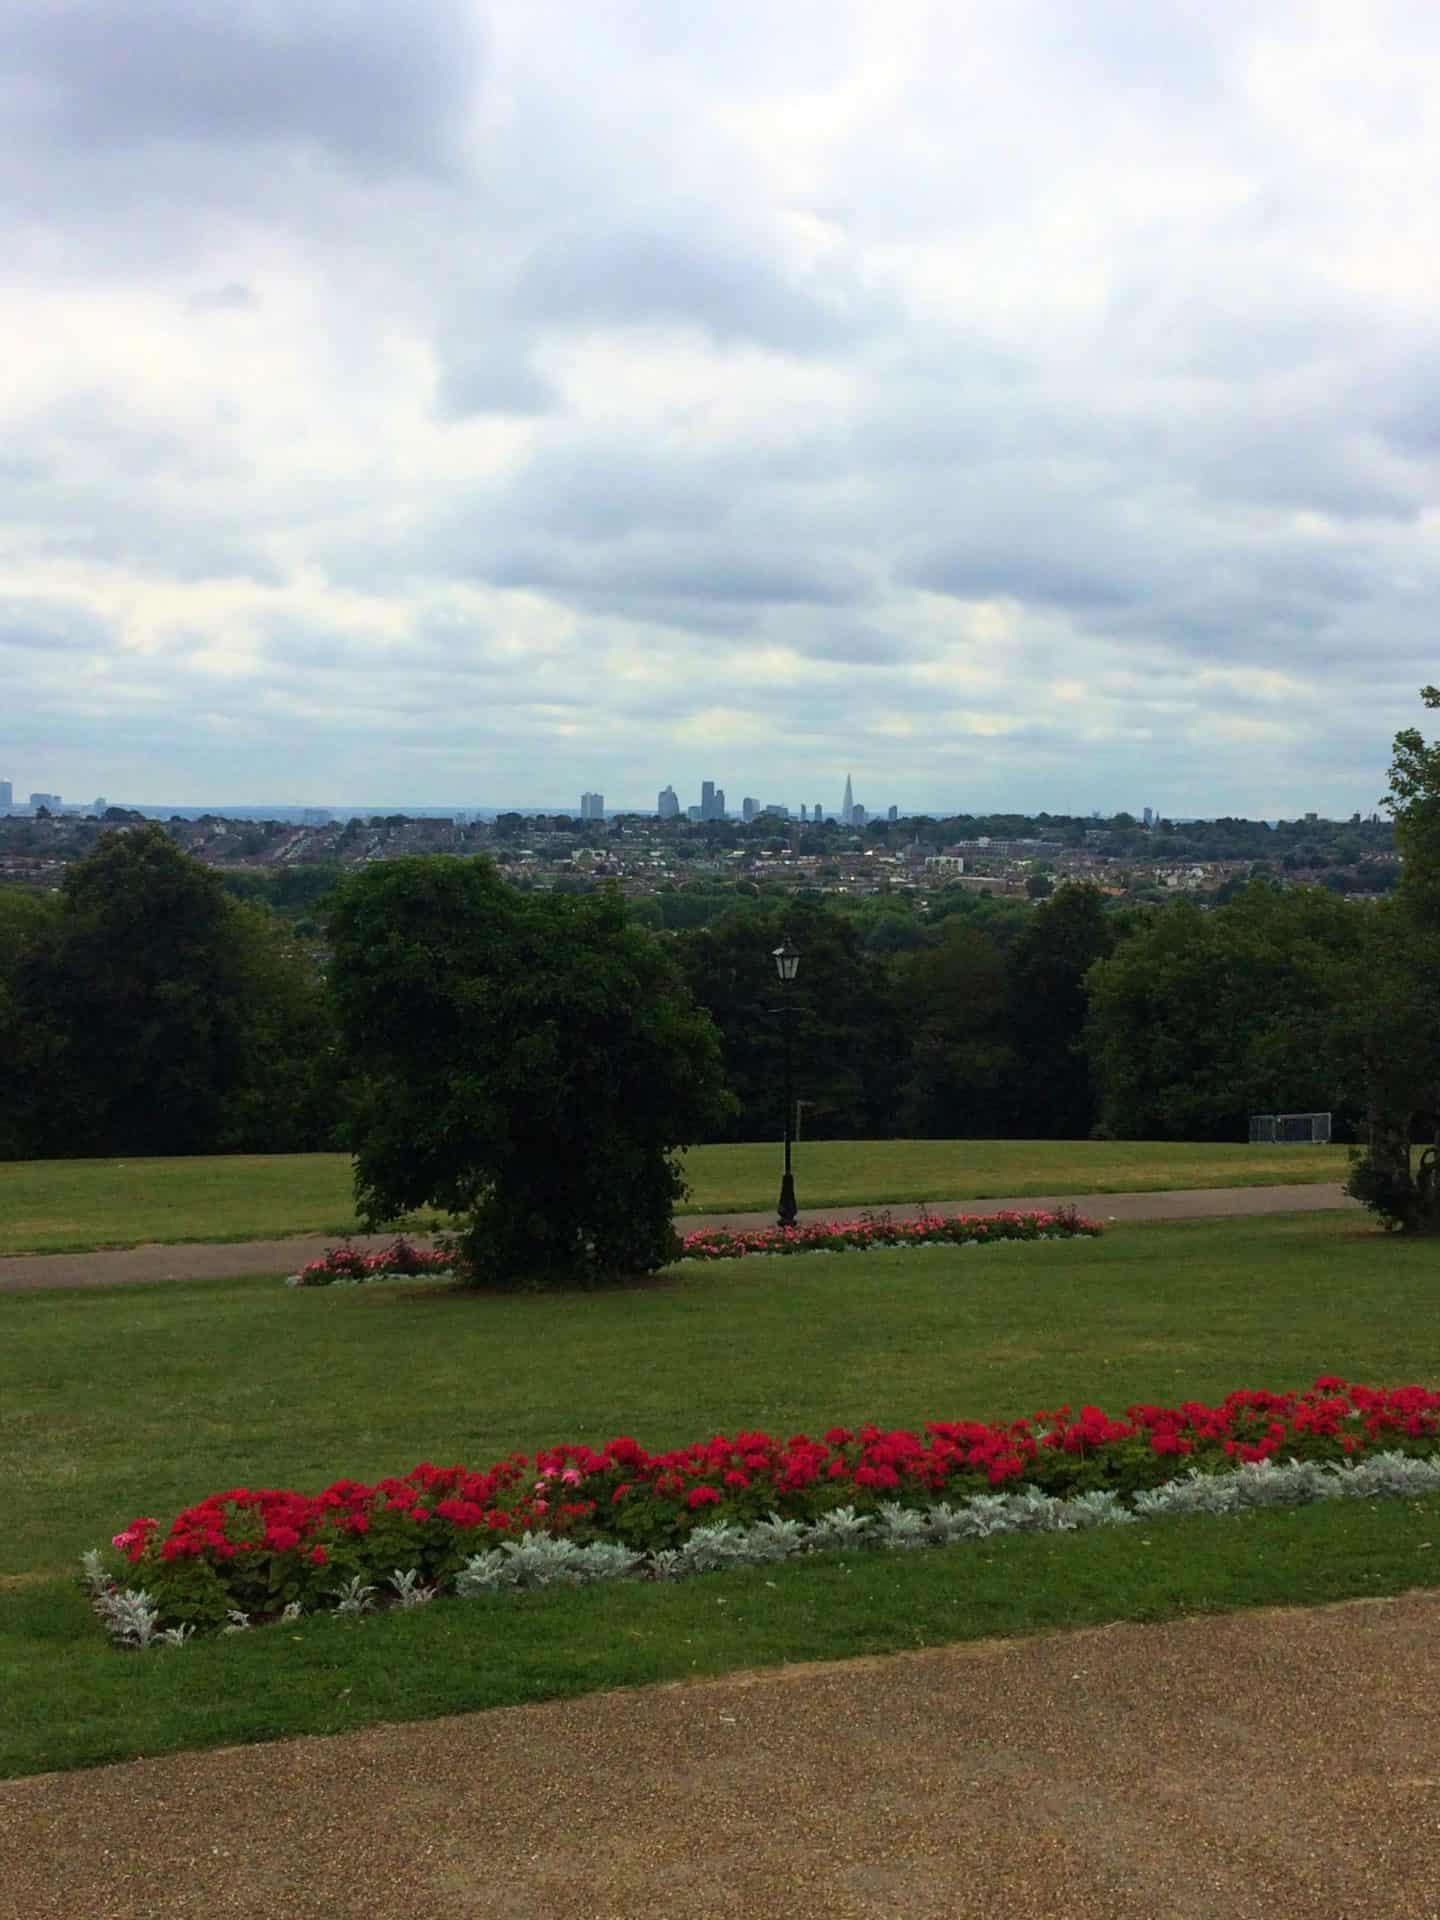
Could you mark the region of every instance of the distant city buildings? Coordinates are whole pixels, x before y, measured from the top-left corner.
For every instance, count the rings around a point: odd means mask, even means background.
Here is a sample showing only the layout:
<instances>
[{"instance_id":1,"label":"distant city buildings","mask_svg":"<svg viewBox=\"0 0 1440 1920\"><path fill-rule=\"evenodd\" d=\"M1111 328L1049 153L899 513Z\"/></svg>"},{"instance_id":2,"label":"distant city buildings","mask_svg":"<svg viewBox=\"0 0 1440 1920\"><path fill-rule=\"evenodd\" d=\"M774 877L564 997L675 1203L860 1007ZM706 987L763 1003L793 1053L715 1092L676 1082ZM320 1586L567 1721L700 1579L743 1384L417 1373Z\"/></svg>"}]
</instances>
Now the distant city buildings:
<instances>
[{"instance_id":1,"label":"distant city buildings","mask_svg":"<svg viewBox=\"0 0 1440 1920\"><path fill-rule=\"evenodd\" d=\"M702 781L698 803L682 804L673 785L667 785L657 793L656 816L662 820L687 819L692 822L715 822L729 818L725 789L712 779ZM839 811L827 817L847 827L864 827L872 817L864 805L855 799L852 777L847 773ZM748 825L763 815L774 815L787 820L794 817L791 806L787 802L763 801L752 795L740 801L739 818ZM798 818L803 824L823 825L827 818L823 804L818 802L800 804ZM900 807L891 803L886 816L891 823L901 818Z\"/></svg>"},{"instance_id":2,"label":"distant city buildings","mask_svg":"<svg viewBox=\"0 0 1440 1920\"><path fill-rule=\"evenodd\" d=\"M41 806L52 812L60 811L62 804L61 795L43 792L32 792L29 797L30 808L38 810Z\"/></svg>"},{"instance_id":3,"label":"distant city buildings","mask_svg":"<svg viewBox=\"0 0 1440 1920\"><path fill-rule=\"evenodd\" d=\"M0 780L0 811L9 812L13 806L13 783L7 780Z\"/></svg>"},{"instance_id":4,"label":"distant city buildings","mask_svg":"<svg viewBox=\"0 0 1440 1920\"><path fill-rule=\"evenodd\" d=\"M581 794L580 809L580 818L584 821L598 821L604 819L604 801L603 794L596 792L585 792Z\"/></svg>"}]
</instances>

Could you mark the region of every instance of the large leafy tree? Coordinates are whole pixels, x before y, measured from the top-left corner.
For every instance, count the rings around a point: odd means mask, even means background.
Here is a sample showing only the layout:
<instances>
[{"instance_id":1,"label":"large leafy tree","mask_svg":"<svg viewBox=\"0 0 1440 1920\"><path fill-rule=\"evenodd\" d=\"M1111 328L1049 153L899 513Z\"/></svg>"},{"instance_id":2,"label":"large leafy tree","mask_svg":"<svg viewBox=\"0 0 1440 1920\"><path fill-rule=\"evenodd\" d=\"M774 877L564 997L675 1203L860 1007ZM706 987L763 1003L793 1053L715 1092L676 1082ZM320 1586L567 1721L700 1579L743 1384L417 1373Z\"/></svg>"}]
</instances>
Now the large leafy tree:
<instances>
[{"instance_id":1,"label":"large leafy tree","mask_svg":"<svg viewBox=\"0 0 1440 1920\"><path fill-rule=\"evenodd\" d=\"M331 983L344 1064L351 1083L357 1197L363 1217L378 1225L419 1206L435 1207L463 1218L462 1245L475 1278L487 1284L574 1284L656 1269L674 1253L673 1209L685 1190L675 1153L720 1121L726 1101L714 1028L692 1001L671 955L654 935L629 923L619 895L568 896L517 893L487 861L436 856L386 861L346 882L331 912Z\"/></svg>"},{"instance_id":2,"label":"large leafy tree","mask_svg":"<svg viewBox=\"0 0 1440 1920\"><path fill-rule=\"evenodd\" d=\"M957 918L946 921L941 938L895 962L895 994L907 1041L898 1118L903 1134L929 1138L986 1138L1008 1133L1015 1065L1007 1021L1008 989L1005 955L986 932Z\"/></svg>"},{"instance_id":3,"label":"large leafy tree","mask_svg":"<svg viewBox=\"0 0 1440 1920\"><path fill-rule=\"evenodd\" d=\"M1074 1139L1087 1137L1096 1123L1097 1101L1090 1060L1082 1042L1089 1005L1085 982L1090 969L1109 955L1115 943L1116 920L1097 887L1068 884L1035 909L1010 954L1010 1032L1014 1057L1012 1121L1021 1137Z\"/></svg>"},{"instance_id":4,"label":"large leafy tree","mask_svg":"<svg viewBox=\"0 0 1440 1920\"><path fill-rule=\"evenodd\" d=\"M1204 913L1186 901L1160 909L1089 975L1091 1010L1087 1038L1101 1095L1101 1122L1109 1133L1122 1138L1244 1140L1250 1112L1336 1108L1353 1092L1336 1032L1342 968L1362 950L1367 910L1320 889L1283 890L1255 881L1227 907Z\"/></svg>"},{"instance_id":5,"label":"large leafy tree","mask_svg":"<svg viewBox=\"0 0 1440 1920\"><path fill-rule=\"evenodd\" d=\"M1389 1228L1412 1234L1440 1233L1440 942L1440 741L1429 742L1413 727L1395 735L1386 808L1393 815L1396 844L1403 861L1396 897L1377 909L1362 966L1354 970L1346 997L1345 1032L1364 1083L1367 1129L1366 1147L1353 1166L1348 1189L1375 1211ZM1428 685L1421 694L1427 708L1440 709L1440 689Z\"/></svg>"},{"instance_id":6,"label":"large leafy tree","mask_svg":"<svg viewBox=\"0 0 1440 1920\"><path fill-rule=\"evenodd\" d=\"M104 834L92 855L69 869L56 903L15 936L13 913L6 982L0 1005L0 1046L10 1026L9 1085L14 1151L21 1155L179 1154L316 1145L319 1070L325 1032L324 1000L314 968L262 915L230 899L217 875L178 849L161 826L153 825Z\"/></svg>"},{"instance_id":7,"label":"large leafy tree","mask_svg":"<svg viewBox=\"0 0 1440 1920\"><path fill-rule=\"evenodd\" d=\"M722 1037L724 1069L737 1100L723 1137L744 1140L775 1138L782 1126L783 1029L773 950L789 938L802 956L793 994L796 1093L804 1103L804 1132L819 1137L869 1137L889 1131L899 1045L883 962L866 948L864 924L814 901L794 900L772 909L759 906L738 910L711 925L684 934L677 942L680 961L695 997L711 1016Z\"/></svg>"}]
</instances>

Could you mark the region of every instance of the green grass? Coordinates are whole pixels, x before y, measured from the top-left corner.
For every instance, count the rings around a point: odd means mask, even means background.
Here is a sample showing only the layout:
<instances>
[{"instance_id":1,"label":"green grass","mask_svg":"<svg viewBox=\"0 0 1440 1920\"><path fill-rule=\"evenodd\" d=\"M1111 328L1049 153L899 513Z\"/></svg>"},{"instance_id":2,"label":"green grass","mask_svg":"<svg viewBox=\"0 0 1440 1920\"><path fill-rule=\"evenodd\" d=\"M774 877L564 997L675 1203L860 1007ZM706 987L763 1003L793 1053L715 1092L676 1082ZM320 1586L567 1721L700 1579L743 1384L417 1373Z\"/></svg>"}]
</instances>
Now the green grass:
<instances>
[{"instance_id":1,"label":"green grass","mask_svg":"<svg viewBox=\"0 0 1440 1920\"><path fill-rule=\"evenodd\" d=\"M659 1589L608 1589L507 1604L443 1602L427 1613L358 1623L326 1619L144 1658L110 1652L66 1575L79 1553L142 1511L167 1519L180 1504L237 1481L314 1488L341 1474L368 1477L428 1458L485 1463L510 1449L627 1431L656 1447L747 1424L788 1432L871 1417L893 1425L947 1415L1006 1415L1053 1403L1216 1396L1237 1385L1300 1386L1322 1370L1385 1382L1440 1379L1434 1247L1387 1240L1348 1215L1320 1215L1114 1228L1103 1240L686 1268L646 1289L576 1297L463 1297L434 1284L305 1293L261 1279L0 1297L0 1471L9 1496L0 1546L0 1771L12 1772L527 1699L784 1659L811 1659L1090 1620L1395 1590L1429 1579L1440 1503L1325 1509L1220 1522L1186 1521L1076 1539L1020 1539L917 1556L858 1556Z\"/></svg>"},{"instance_id":2,"label":"green grass","mask_svg":"<svg viewBox=\"0 0 1440 1920\"><path fill-rule=\"evenodd\" d=\"M0 1253L70 1251L158 1242L266 1239L307 1232L339 1235L355 1230L348 1158L340 1154L0 1163ZM797 1182L803 1208L1014 1196L1333 1181L1345 1176L1346 1149L1101 1142L931 1141L824 1142L801 1142L796 1151ZM687 1158L692 1212L760 1210L773 1206L778 1188L779 1149L772 1142L695 1148Z\"/></svg>"}]
</instances>

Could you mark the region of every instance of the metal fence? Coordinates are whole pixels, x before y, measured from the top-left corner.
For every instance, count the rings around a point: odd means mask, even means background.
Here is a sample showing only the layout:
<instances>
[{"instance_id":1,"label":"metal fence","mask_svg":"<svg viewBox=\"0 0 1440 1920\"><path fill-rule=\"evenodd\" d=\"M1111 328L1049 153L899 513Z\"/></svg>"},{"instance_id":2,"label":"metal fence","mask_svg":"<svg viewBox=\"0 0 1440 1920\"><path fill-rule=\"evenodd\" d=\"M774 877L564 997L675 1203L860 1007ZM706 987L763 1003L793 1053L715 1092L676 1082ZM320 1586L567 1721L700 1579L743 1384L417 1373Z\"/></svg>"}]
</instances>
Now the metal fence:
<instances>
[{"instance_id":1,"label":"metal fence","mask_svg":"<svg viewBox=\"0 0 1440 1920\"><path fill-rule=\"evenodd\" d=\"M1251 1115L1249 1121L1249 1144L1328 1144L1331 1139L1331 1114L1326 1112L1287 1114Z\"/></svg>"}]
</instances>

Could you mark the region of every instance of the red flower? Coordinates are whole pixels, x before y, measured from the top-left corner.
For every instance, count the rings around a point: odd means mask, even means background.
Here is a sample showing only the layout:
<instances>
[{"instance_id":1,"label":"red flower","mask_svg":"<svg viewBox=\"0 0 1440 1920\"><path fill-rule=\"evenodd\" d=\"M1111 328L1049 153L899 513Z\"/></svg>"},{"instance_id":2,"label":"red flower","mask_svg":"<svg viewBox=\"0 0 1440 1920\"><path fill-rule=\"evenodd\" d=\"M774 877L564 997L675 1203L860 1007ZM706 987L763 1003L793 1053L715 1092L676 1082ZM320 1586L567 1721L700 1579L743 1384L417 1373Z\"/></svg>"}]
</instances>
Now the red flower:
<instances>
[{"instance_id":1,"label":"red flower","mask_svg":"<svg viewBox=\"0 0 1440 1920\"><path fill-rule=\"evenodd\" d=\"M312 1550L308 1556L312 1564L320 1567L328 1562L328 1554L325 1548L318 1546Z\"/></svg>"},{"instance_id":2,"label":"red flower","mask_svg":"<svg viewBox=\"0 0 1440 1920\"><path fill-rule=\"evenodd\" d=\"M698 1486L691 1489L687 1497L687 1505L693 1511L703 1506L718 1503L721 1498L719 1491L712 1486Z\"/></svg>"}]
</instances>

